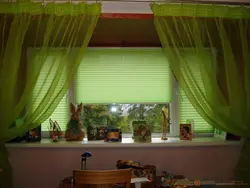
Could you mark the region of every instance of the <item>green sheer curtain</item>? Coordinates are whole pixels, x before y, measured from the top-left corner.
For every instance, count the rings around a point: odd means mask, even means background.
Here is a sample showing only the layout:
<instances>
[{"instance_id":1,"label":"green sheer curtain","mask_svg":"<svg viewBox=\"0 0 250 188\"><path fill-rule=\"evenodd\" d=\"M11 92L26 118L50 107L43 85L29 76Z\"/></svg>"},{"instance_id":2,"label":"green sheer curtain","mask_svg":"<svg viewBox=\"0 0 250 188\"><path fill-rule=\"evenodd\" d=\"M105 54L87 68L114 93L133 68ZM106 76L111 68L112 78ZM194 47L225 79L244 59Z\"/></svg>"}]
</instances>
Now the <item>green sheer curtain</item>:
<instances>
[{"instance_id":1,"label":"green sheer curtain","mask_svg":"<svg viewBox=\"0 0 250 188\"><path fill-rule=\"evenodd\" d=\"M25 0L12 3L0 3L0 35L1 39L0 50L0 102L1 106L0 111L0 167L2 170L0 173L0 187L8 188L12 187L12 171L10 163L8 161L8 152L4 145L5 142L31 129L36 127L50 116L61 100L65 95L71 83L78 66L83 57L84 51L88 44L99 17L101 10L101 3L88 4L84 2L76 4L69 2L59 4L55 3L30 2ZM54 53L61 53L60 60L47 60ZM79 52L72 57L71 48L76 47L80 48ZM40 72L45 69L48 73L43 75L42 84ZM35 56L29 53L30 49L36 51ZM17 118L21 123L15 124Z\"/></svg>"},{"instance_id":2,"label":"green sheer curtain","mask_svg":"<svg viewBox=\"0 0 250 188\"><path fill-rule=\"evenodd\" d=\"M241 136L245 138L240 160L236 169L237 180L250 180L250 175L250 109L250 55L249 47L250 39L250 20L249 8L243 6L238 7L214 5L192 4L150 4L154 15L154 20L157 31L168 60L181 88L183 89L189 100L203 118L211 125L221 130ZM199 59L195 64L186 57L185 51L187 48L191 49L191 53ZM195 80L195 73L198 69L202 78L202 82ZM213 58L208 57L213 53Z\"/></svg>"}]
</instances>

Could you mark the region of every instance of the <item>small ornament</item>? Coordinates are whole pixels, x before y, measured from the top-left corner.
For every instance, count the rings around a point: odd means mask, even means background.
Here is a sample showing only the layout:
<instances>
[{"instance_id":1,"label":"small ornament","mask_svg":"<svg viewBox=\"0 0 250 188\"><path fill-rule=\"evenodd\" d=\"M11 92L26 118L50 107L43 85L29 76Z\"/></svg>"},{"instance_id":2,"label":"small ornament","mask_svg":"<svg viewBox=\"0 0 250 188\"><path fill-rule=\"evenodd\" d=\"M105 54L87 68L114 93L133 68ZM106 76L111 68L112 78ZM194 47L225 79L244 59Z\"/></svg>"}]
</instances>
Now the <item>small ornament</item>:
<instances>
[{"instance_id":1,"label":"small ornament","mask_svg":"<svg viewBox=\"0 0 250 188\"><path fill-rule=\"evenodd\" d=\"M106 132L107 127L103 126L96 127L89 125L87 128L87 136L89 141L94 140L104 140L105 134L105 130Z\"/></svg>"},{"instance_id":2,"label":"small ornament","mask_svg":"<svg viewBox=\"0 0 250 188\"><path fill-rule=\"evenodd\" d=\"M168 140L167 136L166 136L167 134L170 121L169 116L169 104L166 104L162 109L163 120L162 127L162 135L161 139L164 140Z\"/></svg>"},{"instance_id":3,"label":"small ornament","mask_svg":"<svg viewBox=\"0 0 250 188\"><path fill-rule=\"evenodd\" d=\"M140 120L136 121L134 121L132 122L133 130L133 136L134 142L151 142L151 126L146 124L146 121Z\"/></svg>"},{"instance_id":4,"label":"small ornament","mask_svg":"<svg viewBox=\"0 0 250 188\"><path fill-rule=\"evenodd\" d=\"M63 134L63 132L62 132L60 127L58 123L56 122L58 121L54 121L53 123L52 119L49 119L50 125L49 129L48 127L50 134L50 140L51 138L53 142L57 142L61 139L60 138Z\"/></svg>"},{"instance_id":5,"label":"small ornament","mask_svg":"<svg viewBox=\"0 0 250 188\"><path fill-rule=\"evenodd\" d=\"M83 105L82 103L76 107L71 103L70 105L70 109L71 113L72 113L71 118L67 125L67 128L65 134L66 141L81 141L83 140L85 136L85 132L82 129L82 121L80 119L80 114L82 110Z\"/></svg>"},{"instance_id":6,"label":"small ornament","mask_svg":"<svg viewBox=\"0 0 250 188\"><path fill-rule=\"evenodd\" d=\"M93 155L89 152L88 151L84 152L81 156L81 170L86 170L87 160L87 158L91 157ZM84 166L83 168L83 164L84 162Z\"/></svg>"},{"instance_id":7,"label":"small ornament","mask_svg":"<svg viewBox=\"0 0 250 188\"><path fill-rule=\"evenodd\" d=\"M41 125L39 125L39 126L27 132L26 133L26 141L29 142L40 142L41 140Z\"/></svg>"}]
</instances>

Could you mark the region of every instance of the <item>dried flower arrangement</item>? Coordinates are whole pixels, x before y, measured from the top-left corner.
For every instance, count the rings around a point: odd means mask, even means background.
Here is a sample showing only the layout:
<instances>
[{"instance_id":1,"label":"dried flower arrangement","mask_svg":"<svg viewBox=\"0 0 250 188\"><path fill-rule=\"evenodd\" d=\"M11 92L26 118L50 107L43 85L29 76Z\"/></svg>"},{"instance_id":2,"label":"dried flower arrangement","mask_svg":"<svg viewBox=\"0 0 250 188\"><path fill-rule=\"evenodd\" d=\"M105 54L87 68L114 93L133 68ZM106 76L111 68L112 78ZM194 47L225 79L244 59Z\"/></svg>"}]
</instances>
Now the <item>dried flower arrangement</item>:
<instances>
[{"instance_id":1,"label":"dried flower arrangement","mask_svg":"<svg viewBox=\"0 0 250 188\"><path fill-rule=\"evenodd\" d=\"M63 136L63 132L60 127L58 123L56 122L58 121L54 121L53 123L52 119L49 119L50 127L48 128L49 130L50 136L50 140L51 138L53 142L56 142L60 140L60 136L61 137Z\"/></svg>"}]
</instances>

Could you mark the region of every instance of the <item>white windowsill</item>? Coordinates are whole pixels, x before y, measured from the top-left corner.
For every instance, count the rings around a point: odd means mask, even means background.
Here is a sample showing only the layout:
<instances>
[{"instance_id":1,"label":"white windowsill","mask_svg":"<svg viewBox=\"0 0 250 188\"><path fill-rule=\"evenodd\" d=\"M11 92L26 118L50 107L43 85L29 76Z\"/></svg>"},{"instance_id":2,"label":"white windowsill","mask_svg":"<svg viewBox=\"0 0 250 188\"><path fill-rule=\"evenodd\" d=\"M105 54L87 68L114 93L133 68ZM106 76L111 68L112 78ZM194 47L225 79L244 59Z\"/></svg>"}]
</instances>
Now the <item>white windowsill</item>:
<instances>
[{"instance_id":1,"label":"white windowsill","mask_svg":"<svg viewBox=\"0 0 250 188\"><path fill-rule=\"evenodd\" d=\"M135 143L132 138L123 138L121 143L107 143L102 140L103 141L87 141L87 138L82 141L76 141L68 142L64 140L62 140L58 142L52 142L52 141L48 139L44 139L43 138L41 142L31 143L22 142L20 143L10 143L6 144L7 149L8 148L17 148L21 147L30 148L71 148L90 148L88 147L95 148L99 148L106 147L110 148L133 147L175 147L198 146L202 147L207 146L230 146L239 145L239 146L243 143L240 141L228 141L218 138L211 137L195 138L191 141L185 140L180 140L179 138L171 137L172 138L168 138L168 140L164 141L159 138L152 138L152 142L150 143Z\"/></svg>"}]
</instances>

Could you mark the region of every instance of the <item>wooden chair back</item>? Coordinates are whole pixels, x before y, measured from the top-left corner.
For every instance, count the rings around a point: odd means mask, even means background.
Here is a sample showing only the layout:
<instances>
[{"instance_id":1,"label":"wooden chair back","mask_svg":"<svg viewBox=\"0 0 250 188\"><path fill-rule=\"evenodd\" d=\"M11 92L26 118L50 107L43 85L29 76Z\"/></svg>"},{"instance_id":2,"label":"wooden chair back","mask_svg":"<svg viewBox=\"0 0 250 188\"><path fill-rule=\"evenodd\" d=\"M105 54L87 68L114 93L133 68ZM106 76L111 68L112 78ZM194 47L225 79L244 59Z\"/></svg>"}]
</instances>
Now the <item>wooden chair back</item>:
<instances>
[{"instance_id":1,"label":"wooden chair back","mask_svg":"<svg viewBox=\"0 0 250 188\"><path fill-rule=\"evenodd\" d=\"M132 169L123 169L119 170L75 170L74 169L73 174L75 181L75 188L90 187L85 185L99 185L96 187L113 187L113 185L121 183L121 184L125 184L125 186L126 188L130 188L132 175ZM92 187L94 186L89 186Z\"/></svg>"}]
</instances>

